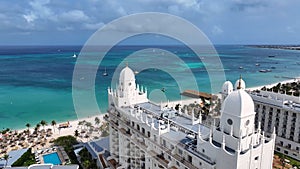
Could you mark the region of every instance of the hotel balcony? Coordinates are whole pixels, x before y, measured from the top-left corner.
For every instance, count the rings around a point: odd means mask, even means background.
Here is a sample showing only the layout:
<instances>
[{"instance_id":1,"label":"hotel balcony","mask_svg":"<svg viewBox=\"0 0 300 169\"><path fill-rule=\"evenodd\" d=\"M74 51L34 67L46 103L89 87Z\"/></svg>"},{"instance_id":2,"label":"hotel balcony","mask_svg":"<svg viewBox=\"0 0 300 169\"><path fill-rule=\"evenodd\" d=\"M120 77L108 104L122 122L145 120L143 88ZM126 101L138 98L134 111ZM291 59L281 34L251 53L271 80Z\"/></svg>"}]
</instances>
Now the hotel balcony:
<instances>
[{"instance_id":1,"label":"hotel balcony","mask_svg":"<svg viewBox=\"0 0 300 169\"><path fill-rule=\"evenodd\" d=\"M168 164L170 162L166 160L163 156L156 153L156 152L152 150L149 152L149 156L150 155L166 168L168 168Z\"/></svg>"}]
</instances>

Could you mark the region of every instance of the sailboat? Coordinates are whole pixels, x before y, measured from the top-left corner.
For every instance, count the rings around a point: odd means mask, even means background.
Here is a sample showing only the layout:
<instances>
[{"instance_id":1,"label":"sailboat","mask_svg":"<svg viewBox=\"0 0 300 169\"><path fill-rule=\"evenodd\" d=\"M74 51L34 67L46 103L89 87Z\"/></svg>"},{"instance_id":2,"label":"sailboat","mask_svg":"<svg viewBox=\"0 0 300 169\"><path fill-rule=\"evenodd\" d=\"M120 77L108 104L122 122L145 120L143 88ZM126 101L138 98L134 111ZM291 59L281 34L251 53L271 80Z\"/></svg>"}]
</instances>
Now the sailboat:
<instances>
[{"instance_id":1,"label":"sailboat","mask_svg":"<svg viewBox=\"0 0 300 169\"><path fill-rule=\"evenodd\" d=\"M105 70L102 75L104 76L108 76L108 74L106 70L106 66L105 69Z\"/></svg>"},{"instance_id":2,"label":"sailboat","mask_svg":"<svg viewBox=\"0 0 300 169\"><path fill-rule=\"evenodd\" d=\"M78 56L74 53L72 57L75 58Z\"/></svg>"}]
</instances>

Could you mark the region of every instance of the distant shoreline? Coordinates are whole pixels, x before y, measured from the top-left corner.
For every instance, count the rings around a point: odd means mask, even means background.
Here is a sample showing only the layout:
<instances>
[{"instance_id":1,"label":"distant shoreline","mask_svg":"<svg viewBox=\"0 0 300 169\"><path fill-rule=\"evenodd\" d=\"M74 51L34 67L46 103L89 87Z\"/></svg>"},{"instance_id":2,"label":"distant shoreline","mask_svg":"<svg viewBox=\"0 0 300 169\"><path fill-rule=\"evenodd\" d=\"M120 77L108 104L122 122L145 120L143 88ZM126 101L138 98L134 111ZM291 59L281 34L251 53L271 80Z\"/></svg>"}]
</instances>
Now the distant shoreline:
<instances>
[{"instance_id":1,"label":"distant shoreline","mask_svg":"<svg viewBox=\"0 0 300 169\"><path fill-rule=\"evenodd\" d=\"M275 86L279 83L284 84L296 82L300 80L300 77L296 77L293 79L285 80L270 84L263 85L259 86L246 88L246 90L250 90L251 91L256 90L260 90L264 87L269 88L271 88Z\"/></svg>"},{"instance_id":2,"label":"distant shoreline","mask_svg":"<svg viewBox=\"0 0 300 169\"><path fill-rule=\"evenodd\" d=\"M275 49L291 50L300 50L300 45L246 45L246 46L258 48L262 48Z\"/></svg>"}]
</instances>

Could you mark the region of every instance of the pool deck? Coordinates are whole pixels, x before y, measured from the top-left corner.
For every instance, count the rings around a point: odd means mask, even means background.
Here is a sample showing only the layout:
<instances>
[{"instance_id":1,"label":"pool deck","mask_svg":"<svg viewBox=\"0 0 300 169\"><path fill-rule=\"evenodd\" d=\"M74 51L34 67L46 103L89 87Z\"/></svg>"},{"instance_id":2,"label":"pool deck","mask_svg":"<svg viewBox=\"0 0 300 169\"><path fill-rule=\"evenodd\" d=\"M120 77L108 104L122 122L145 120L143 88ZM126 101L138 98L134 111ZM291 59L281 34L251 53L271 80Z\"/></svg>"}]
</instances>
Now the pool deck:
<instances>
[{"instance_id":1,"label":"pool deck","mask_svg":"<svg viewBox=\"0 0 300 169\"><path fill-rule=\"evenodd\" d=\"M35 157L37 164L44 164L44 160L43 156L49 154L53 153L57 153L59 158L61 162L61 165L65 165L68 161L69 160L68 156L63 147L59 146L58 147L48 148L44 148L46 149L39 150L35 152Z\"/></svg>"}]
</instances>

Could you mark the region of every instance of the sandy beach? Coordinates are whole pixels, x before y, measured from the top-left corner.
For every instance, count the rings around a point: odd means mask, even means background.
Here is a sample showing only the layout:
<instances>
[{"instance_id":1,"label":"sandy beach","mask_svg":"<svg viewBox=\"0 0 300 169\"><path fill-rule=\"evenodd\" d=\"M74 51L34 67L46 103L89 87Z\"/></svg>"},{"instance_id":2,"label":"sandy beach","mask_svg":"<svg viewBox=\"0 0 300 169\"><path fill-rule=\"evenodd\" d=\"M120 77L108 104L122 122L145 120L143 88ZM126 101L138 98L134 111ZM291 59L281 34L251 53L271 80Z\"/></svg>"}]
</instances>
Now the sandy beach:
<instances>
[{"instance_id":1,"label":"sandy beach","mask_svg":"<svg viewBox=\"0 0 300 169\"><path fill-rule=\"evenodd\" d=\"M6 153L10 151L27 147L32 147L34 151L41 149L46 148L51 146L53 140L59 137L63 136L67 136L69 135L74 136L77 129L79 134L77 138L78 141L82 142L86 142L91 140L97 138L101 137L101 130L99 130L100 126L105 123L104 118L105 113L93 116L84 118L76 120L68 121L62 123L58 123L54 126L51 126L51 122L47 120L48 125L39 127L38 134L34 134L34 127L29 128L31 134L27 134L27 128L12 131L11 134L6 134L0 135L0 140L6 140L5 136L6 137L14 138L15 141L9 141L2 144L7 144L0 153L0 157ZM92 127L88 127L84 125L79 125L79 121L85 121L90 123ZM20 135L25 138L23 142L19 139L16 139L16 135ZM100 123L96 125L95 118L99 118ZM69 125L65 128L59 128L60 125ZM50 134L48 134L50 130ZM20 144L25 143L27 144Z\"/></svg>"},{"instance_id":2,"label":"sandy beach","mask_svg":"<svg viewBox=\"0 0 300 169\"><path fill-rule=\"evenodd\" d=\"M246 88L246 90L254 91L252 90L259 90L264 87L269 88L270 88L277 85L279 83L283 84L295 82L300 81L300 77L295 77L294 79L290 79L282 81L276 82L277 83L268 84L260 86L259 86L254 87Z\"/></svg>"},{"instance_id":3,"label":"sandy beach","mask_svg":"<svg viewBox=\"0 0 300 169\"><path fill-rule=\"evenodd\" d=\"M51 121L47 121L48 124L45 127L41 126L38 133L51 131L49 136L45 136L41 137L41 135L38 135L37 138L34 138L34 142L29 143L29 141L27 147L33 147L33 151L38 150L47 147L51 146L51 140L53 141L55 139L62 136L66 136L70 135L74 137L76 129L79 133L79 137L77 137L78 141L85 142L89 141L93 139L101 137L101 132L99 129L101 125L105 123L105 122L104 118L105 114L100 114L98 115L92 116L80 119L67 121L60 123L58 123L54 126L51 125ZM289 83L296 82L300 80L300 77L296 77L298 78L286 80L275 83L260 86L247 88L246 90L251 90L249 91L258 90L265 86L265 87L270 88L278 84L279 83L284 84ZM13 144L17 145L15 146L8 146L6 150L6 152L8 152L12 150L21 148L21 146L16 146L19 144L19 140L15 143L11 143L7 145ZM17 135L14 133L23 133L28 129L26 128L25 128L17 130L13 130L12 135ZM85 123L90 123L92 127L88 127L85 125L78 125L80 124L78 123L83 121L87 122ZM39 138L44 138L44 145L39 144L35 144L35 143L40 141ZM29 129L31 135L32 133L33 135L35 126L34 126ZM96 124L95 119L96 117L99 118L100 122L99 124ZM62 128L58 126L63 126L65 125L67 127L63 128ZM5 135L1 135L0 139ZM27 137L28 136L23 134L23 136Z\"/></svg>"},{"instance_id":4,"label":"sandy beach","mask_svg":"<svg viewBox=\"0 0 300 169\"><path fill-rule=\"evenodd\" d=\"M104 120L103 118L105 114L99 114L101 115L97 115L80 119L76 120L68 121L64 123L58 123L55 128L54 126L55 131L53 130L53 134L52 137L55 138L62 136L65 136L70 135L74 136L76 130L80 131L82 127L78 125L79 121L84 121L89 122L94 126L101 126L102 123L103 125ZM67 124L65 123L69 123L69 127L65 128L58 129L59 125L62 124ZM95 118L98 117L100 121L100 124L95 124ZM47 128L51 128L53 129L53 127L48 125ZM45 128L46 130L46 127Z\"/></svg>"}]
</instances>

